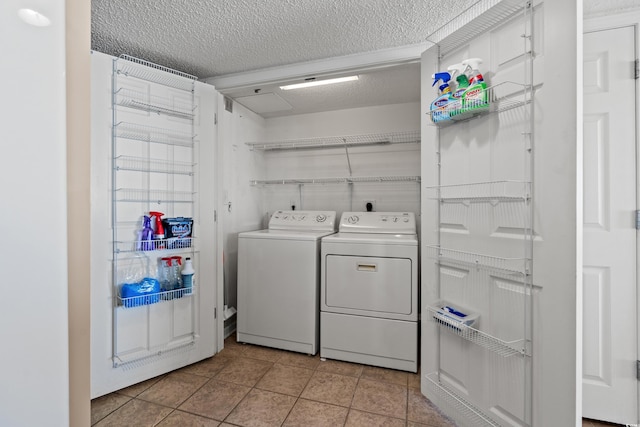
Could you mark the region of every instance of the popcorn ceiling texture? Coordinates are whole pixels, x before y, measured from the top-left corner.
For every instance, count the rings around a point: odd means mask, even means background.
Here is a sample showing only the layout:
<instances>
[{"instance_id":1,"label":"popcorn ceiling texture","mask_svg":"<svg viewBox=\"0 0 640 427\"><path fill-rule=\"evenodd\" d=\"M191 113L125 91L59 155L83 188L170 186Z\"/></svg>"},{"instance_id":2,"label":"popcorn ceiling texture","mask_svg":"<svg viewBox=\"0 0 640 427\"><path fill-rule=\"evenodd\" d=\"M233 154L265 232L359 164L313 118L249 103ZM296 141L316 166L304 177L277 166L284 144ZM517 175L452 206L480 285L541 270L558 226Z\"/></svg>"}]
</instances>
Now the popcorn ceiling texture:
<instances>
[{"instance_id":1,"label":"popcorn ceiling texture","mask_svg":"<svg viewBox=\"0 0 640 427\"><path fill-rule=\"evenodd\" d=\"M441 0L437 1L413 0L92 0L92 49L116 56L124 53L184 71L204 78L239 72L413 44L423 42L426 36L453 16L478 0Z\"/></svg>"}]
</instances>

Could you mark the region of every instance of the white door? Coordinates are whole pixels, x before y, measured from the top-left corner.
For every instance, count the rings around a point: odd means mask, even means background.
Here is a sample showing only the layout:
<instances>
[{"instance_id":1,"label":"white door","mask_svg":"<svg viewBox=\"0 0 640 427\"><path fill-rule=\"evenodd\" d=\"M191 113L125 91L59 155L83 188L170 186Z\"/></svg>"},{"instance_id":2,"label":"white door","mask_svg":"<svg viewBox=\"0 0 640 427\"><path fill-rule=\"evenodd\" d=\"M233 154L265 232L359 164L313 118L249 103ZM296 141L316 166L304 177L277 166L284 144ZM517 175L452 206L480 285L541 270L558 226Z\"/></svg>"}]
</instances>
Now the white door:
<instances>
[{"instance_id":1,"label":"white door","mask_svg":"<svg viewBox=\"0 0 640 427\"><path fill-rule=\"evenodd\" d=\"M638 420L638 399L636 373L638 334L637 326L636 245L635 214L636 206L636 154L635 119L634 40L635 36L633 26L614 29L584 33L584 191L583 342L583 417L625 424L636 424Z\"/></svg>"}]
</instances>

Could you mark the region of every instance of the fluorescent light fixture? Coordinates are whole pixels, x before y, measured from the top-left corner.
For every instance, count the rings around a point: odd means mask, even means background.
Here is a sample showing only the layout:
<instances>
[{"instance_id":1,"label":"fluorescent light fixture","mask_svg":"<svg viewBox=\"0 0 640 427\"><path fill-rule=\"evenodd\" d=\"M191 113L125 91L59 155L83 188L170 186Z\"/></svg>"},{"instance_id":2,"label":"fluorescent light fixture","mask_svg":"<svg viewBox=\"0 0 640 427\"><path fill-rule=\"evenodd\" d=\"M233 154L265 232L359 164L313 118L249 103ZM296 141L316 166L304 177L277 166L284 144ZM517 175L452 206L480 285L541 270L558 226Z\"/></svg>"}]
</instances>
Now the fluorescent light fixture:
<instances>
[{"instance_id":1,"label":"fluorescent light fixture","mask_svg":"<svg viewBox=\"0 0 640 427\"><path fill-rule=\"evenodd\" d=\"M316 80L295 84L283 86L279 86L281 90L287 90L303 88L311 87L330 84L339 83L343 82L350 81L358 80L358 75L343 77L331 79L321 80L316 81Z\"/></svg>"},{"instance_id":2,"label":"fluorescent light fixture","mask_svg":"<svg viewBox=\"0 0 640 427\"><path fill-rule=\"evenodd\" d=\"M51 25L51 20L44 15L34 10L30 9L18 9L18 16L26 23L35 26L41 27L45 27Z\"/></svg>"}]
</instances>

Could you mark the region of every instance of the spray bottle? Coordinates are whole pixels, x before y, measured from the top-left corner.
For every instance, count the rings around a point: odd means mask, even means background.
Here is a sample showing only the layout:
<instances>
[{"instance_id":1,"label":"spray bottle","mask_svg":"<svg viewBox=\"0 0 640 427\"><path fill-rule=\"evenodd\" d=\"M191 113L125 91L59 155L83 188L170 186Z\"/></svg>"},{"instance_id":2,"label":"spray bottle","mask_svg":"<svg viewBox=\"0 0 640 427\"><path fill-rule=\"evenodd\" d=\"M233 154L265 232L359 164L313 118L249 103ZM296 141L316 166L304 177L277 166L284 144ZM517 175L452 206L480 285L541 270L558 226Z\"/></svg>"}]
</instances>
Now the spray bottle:
<instances>
[{"instance_id":1,"label":"spray bottle","mask_svg":"<svg viewBox=\"0 0 640 427\"><path fill-rule=\"evenodd\" d=\"M448 67L448 71L450 71L452 79L454 78L457 82L457 89L452 93L450 110L449 112L451 117L455 120L462 118L461 114L466 111L465 106L463 103L463 95L469 86L469 81L465 73L466 65L459 63Z\"/></svg>"},{"instance_id":2,"label":"spray bottle","mask_svg":"<svg viewBox=\"0 0 640 427\"><path fill-rule=\"evenodd\" d=\"M448 82L450 81L451 77L450 72L439 72L431 76L434 80L432 87L441 81L443 82L439 87L439 95L431 104L430 108L432 121L436 123L443 121L450 120L449 109L449 104L451 97L451 90Z\"/></svg>"},{"instance_id":3,"label":"spray bottle","mask_svg":"<svg viewBox=\"0 0 640 427\"><path fill-rule=\"evenodd\" d=\"M483 60L479 58L471 58L462 61L466 71L468 72L469 86L463 95L463 102L467 110L480 111L489 109L489 99L487 90L487 86L482 75L479 70L479 67Z\"/></svg>"},{"instance_id":4,"label":"spray bottle","mask_svg":"<svg viewBox=\"0 0 640 427\"><path fill-rule=\"evenodd\" d=\"M150 217L145 215L143 218L143 229L139 232L138 236L138 240L136 249L139 250L145 251L149 250L153 250L153 241L152 243L153 235L153 231L151 227Z\"/></svg>"},{"instance_id":5,"label":"spray bottle","mask_svg":"<svg viewBox=\"0 0 640 427\"><path fill-rule=\"evenodd\" d=\"M165 234L164 229L161 217L165 214L160 212L152 211L148 213L155 218L155 228L153 236L153 240L160 240L160 242L157 242L155 249L164 249L164 242L161 241L165 238Z\"/></svg>"}]
</instances>

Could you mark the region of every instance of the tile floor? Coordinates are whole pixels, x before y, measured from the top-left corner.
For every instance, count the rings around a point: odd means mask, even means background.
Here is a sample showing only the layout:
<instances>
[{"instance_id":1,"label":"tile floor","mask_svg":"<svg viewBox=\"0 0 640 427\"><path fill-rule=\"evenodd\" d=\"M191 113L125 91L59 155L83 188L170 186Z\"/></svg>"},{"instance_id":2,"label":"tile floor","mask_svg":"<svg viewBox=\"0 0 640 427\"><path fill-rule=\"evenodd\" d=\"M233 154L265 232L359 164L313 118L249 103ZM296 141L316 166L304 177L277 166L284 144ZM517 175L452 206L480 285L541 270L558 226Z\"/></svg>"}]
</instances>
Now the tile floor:
<instances>
[{"instance_id":1,"label":"tile floor","mask_svg":"<svg viewBox=\"0 0 640 427\"><path fill-rule=\"evenodd\" d=\"M91 424L98 427L115 426L131 427L156 426L162 427L217 426L289 426L312 427L319 426L372 427L376 426L395 427L452 427L456 425L442 415L420 392L419 375L410 373L331 360L321 362L320 358L258 346L238 344L232 336L225 340L225 349L211 358L96 399L91 402ZM582 427L610 427L615 425L584 419Z\"/></svg>"},{"instance_id":2,"label":"tile floor","mask_svg":"<svg viewBox=\"0 0 640 427\"><path fill-rule=\"evenodd\" d=\"M311 356L257 346L238 344L233 336L226 339L224 350L209 359L96 399L91 402L92 425L100 427L111 426L283 426L350 426L366 426L453 427L453 423L444 417L419 391L419 375L398 371L331 360L321 362L319 356Z\"/></svg>"}]
</instances>

